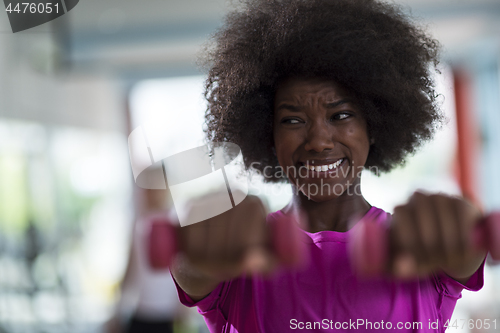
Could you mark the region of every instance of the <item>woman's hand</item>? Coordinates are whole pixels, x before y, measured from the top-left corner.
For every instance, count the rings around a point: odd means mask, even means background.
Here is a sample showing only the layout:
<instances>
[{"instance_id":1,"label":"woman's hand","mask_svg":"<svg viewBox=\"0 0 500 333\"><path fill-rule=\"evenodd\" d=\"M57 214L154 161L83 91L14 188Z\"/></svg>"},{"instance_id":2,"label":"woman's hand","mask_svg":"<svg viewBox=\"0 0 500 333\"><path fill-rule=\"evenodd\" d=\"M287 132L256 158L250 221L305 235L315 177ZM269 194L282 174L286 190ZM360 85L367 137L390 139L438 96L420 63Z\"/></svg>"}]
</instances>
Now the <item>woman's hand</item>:
<instances>
[{"instance_id":1,"label":"woman's hand","mask_svg":"<svg viewBox=\"0 0 500 333\"><path fill-rule=\"evenodd\" d=\"M402 278L426 275L440 269L456 280L465 284L481 264L486 255L485 251L476 249L472 238L473 230L481 217L481 211L463 199L439 194L431 195L415 192L407 204L395 208L393 216L393 223L390 234L391 245L390 256L390 269L394 275Z\"/></svg>"},{"instance_id":2,"label":"woman's hand","mask_svg":"<svg viewBox=\"0 0 500 333\"><path fill-rule=\"evenodd\" d=\"M276 259L271 249L271 237L269 229L266 223L266 209L259 198L249 195L235 207L221 214L207 220L180 228L178 232L179 245L181 253L176 257L171 267L171 271L180 287L194 300L201 299L211 292L220 282L231 279L246 273L264 273L271 270L276 265ZM209 200L198 203L194 210L202 210L210 209L211 201Z\"/></svg>"},{"instance_id":3,"label":"woman's hand","mask_svg":"<svg viewBox=\"0 0 500 333\"><path fill-rule=\"evenodd\" d=\"M257 197L249 195L239 204L226 212L204 221L180 228L179 232L181 251L188 258L192 265L207 275L225 279L233 278L244 273L261 272L268 270L272 267L271 238L266 222L267 212L261 200ZM211 205L210 200L205 205Z\"/></svg>"}]
</instances>

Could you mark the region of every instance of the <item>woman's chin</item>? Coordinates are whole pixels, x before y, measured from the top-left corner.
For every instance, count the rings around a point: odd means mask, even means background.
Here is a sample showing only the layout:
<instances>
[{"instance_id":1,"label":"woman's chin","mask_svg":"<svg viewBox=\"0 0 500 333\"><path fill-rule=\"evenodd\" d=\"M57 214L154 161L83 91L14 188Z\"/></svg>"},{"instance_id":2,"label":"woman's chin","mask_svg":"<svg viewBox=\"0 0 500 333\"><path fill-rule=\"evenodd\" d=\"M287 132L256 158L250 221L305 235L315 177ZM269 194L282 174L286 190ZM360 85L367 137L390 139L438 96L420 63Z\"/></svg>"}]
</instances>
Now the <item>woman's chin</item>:
<instances>
[{"instance_id":1,"label":"woman's chin","mask_svg":"<svg viewBox=\"0 0 500 333\"><path fill-rule=\"evenodd\" d=\"M324 202L333 200L337 199L344 194L343 192L338 194L332 193L307 193L307 191L301 191L300 193L309 200L320 203L320 202Z\"/></svg>"},{"instance_id":2,"label":"woman's chin","mask_svg":"<svg viewBox=\"0 0 500 333\"><path fill-rule=\"evenodd\" d=\"M299 183L299 186L296 187L297 192L304 196L308 199L315 202L323 202L338 199L342 197L357 195L360 190L359 186L360 182L355 182L354 179L345 179L339 182L307 182Z\"/></svg>"}]
</instances>

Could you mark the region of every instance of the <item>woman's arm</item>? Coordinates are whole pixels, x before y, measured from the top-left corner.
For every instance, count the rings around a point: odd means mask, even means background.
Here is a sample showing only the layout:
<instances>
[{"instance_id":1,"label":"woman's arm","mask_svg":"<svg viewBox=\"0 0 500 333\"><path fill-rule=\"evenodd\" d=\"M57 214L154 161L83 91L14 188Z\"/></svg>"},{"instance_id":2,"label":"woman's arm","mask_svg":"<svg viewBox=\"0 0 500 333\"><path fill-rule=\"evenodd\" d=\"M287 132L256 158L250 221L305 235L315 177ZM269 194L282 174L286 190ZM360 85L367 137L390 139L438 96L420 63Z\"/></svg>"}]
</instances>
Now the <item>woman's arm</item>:
<instances>
[{"instance_id":1,"label":"woman's arm","mask_svg":"<svg viewBox=\"0 0 500 333\"><path fill-rule=\"evenodd\" d=\"M473 256L460 265L456 267L442 267L442 269L446 274L454 279L464 285L468 282L471 277L477 270L486 257L486 252L484 252Z\"/></svg>"},{"instance_id":2,"label":"woman's arm","mask_svg":"<svg viewBox=\"0 0 500 333\"><path fill-rule=\"evenodd\" d=\"M223 280L208 276L192 265L184 255L179 254L172 263L170 270L175 280L180 287L192 300L196 302L204 298L220 284Z\"/></svg>"},{"instance_id":3,"label":"woman's arm","mask_svg":"<svg viewBox=\"0 0 500 333\"><path fill-rule=\"evenodd\" d=\"M401 277L408 277L418 275L425 275L437 270L441 270L459 282L465 284L479 267L486 256L486 252L475 248L472 237L473 231L481 217L480 211L464 199L442 195L427 195L416 192L405 205L396 207L394 211L394 223L391 231L392 253L392 263L391 267L394 274Z\"/></svg>"},{"instance_id":4,"label":"woman's arm","mask_svg":"<svg viewBox=\"0 0 500 333\"><path fill-rule=\"evenodd\" d=\"M235 207L224 213L204 221L180 228L178 234L180 252L176 257L171 267L172 274L181 289L185 292L195 301L203 299L221 283L239 276L245 273L264 272L269 271L274 266L276 261L273 254L269 250L270 237L266 222L266 211L260 199L253 196L249 196Z\"/></svg>"}]
</instances>

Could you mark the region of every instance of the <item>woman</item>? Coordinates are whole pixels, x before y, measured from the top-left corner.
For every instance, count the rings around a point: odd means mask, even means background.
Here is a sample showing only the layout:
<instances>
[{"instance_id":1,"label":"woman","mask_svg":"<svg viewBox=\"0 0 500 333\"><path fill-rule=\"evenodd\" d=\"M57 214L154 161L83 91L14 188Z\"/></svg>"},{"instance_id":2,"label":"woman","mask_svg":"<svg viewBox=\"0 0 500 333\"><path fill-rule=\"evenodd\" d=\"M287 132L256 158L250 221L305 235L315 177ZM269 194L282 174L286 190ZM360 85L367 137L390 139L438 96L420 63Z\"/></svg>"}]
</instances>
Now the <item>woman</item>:
<instances>
[{"instance_id":1,"label":"woman","mask_svg":"<svg viewBox=\"0 0 500 333\"><path fill-rule=\"evenodd\" d=\"M172 269L182 304L199 308L212 332L285 332L301 329L319 331L393 329L416 332L443 332L462 289L478 290L482 287L485 252L473 249L468 236L481 214L463 199L415 193L407 204L396 208L391 222L390 216L367 202L360 191L360 169L367 168L374 172L386 172L399 165L424 142L429 140L442 119L436 104L430 65L437 65L437 43L416 27L394 6L372 0L257 0L245 2L243 9L228 15L225 25L215 36L215 44L208 57L210 69L206 87L208 136L211 141L230 141L241 147L246 167L256 169L269 182L289 182L294 189L292 201L283 210L267 215L268 224L284 216L300 221L305 236L308 262L302 267L273 271L278 263L270 244L265 212L258 198L249 197L235 208L214 218L182 229L183 254L178 257ZM362 279L354 273L346 253L349 231L361 215L390 225L390 256L386 276Z\"/></svg>"}]
</instances>

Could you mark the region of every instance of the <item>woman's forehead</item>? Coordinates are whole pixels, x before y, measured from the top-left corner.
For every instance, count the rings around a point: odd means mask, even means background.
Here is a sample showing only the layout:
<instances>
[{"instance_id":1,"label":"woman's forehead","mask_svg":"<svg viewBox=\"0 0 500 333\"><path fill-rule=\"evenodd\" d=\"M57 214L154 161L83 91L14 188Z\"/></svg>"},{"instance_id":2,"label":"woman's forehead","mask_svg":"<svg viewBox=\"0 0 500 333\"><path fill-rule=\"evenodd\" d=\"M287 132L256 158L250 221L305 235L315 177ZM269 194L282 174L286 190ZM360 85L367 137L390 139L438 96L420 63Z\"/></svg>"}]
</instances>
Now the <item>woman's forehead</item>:
<instances>
[{"instance_id":1,"label":"woman's forehead","mask_svg":"<svg viewBox=\"0 0 500 333\"><path fill-rule=\"evenodd\" d=\"M315 100L320 100L326 102L326 103L349 97L352 98L352 95L347 92L347 90L337 83L335 81L317 78L291 78L281 82L277 88L275 98L275 104L282 102L306 103Z\"/></svg>"}]
</instances>

